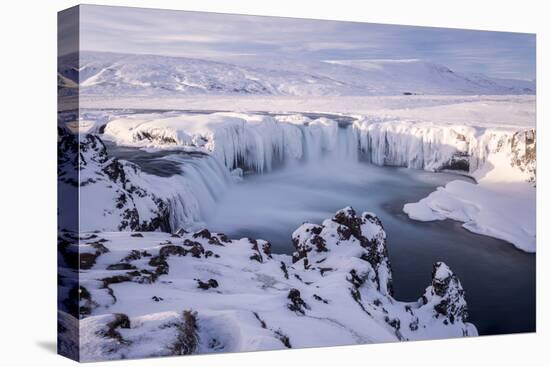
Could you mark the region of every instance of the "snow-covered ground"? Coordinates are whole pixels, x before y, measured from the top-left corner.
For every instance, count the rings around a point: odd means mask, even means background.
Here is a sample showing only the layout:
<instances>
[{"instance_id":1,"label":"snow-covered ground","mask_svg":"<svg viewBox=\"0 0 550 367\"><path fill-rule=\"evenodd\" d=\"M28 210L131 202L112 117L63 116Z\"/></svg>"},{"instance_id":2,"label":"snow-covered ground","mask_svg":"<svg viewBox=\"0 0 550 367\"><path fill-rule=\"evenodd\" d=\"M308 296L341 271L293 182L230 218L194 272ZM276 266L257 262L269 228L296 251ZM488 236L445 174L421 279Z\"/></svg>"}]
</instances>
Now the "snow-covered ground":
<instances>
[{"instance_id":1,"label":"snow-covered ground","mask_svg":"<svg viewBox=\"0 0 550 367\"><path fill-rule=\"evenodd\" d=\"M79 293L78 314L80 318L80 361L87 361L189 354L262 350L472 336L478 335L475 326L467 322L468 314L464 291L460 282L448 266L441 262L434 264L431 283L416 302L400 302L393 297L391 265L387 256L386 235L378 218L370 213L358 214L348 206L320 224L303 223L292 235L296 251L293 256L272 254L269 242L245 238L236 240L205 230L193 233L182 232L178 234L125 232L81 233L78 246L73 244L75 239L69 232L60 236L60 289L62 309L72 307L71 294ZM74 319L68 313L60 312L61 341L64 348L73 349ZM79 253L79 284L70 283L70 263L74 253Z\"/></svg>"},{"instance_id":2,"label":"snow-covered ground","mask_svg":"<svg viewBox=\"0 0 550 367\"><path fill-rule=\"evenodd\" d=\"M535 94L535 81L501 79L475 74L460 73L445 66L425 60L409 59L386 60L382 59L360 60L310 60L288 59L282 56L273 61L251 57L226 61L215 61L200 59L151 55L133 55L84 51L79 53L79 70L74 70L72 56L66 56L67 62L61 57L59 65L59 81L67 88L74 87L77 75L80 86L79 95L120 96L142 96L221 95L318 96L411 95L415 94L450 95Z\"/></svg>"},{"instance_id":3,"label":"snow-covered ground","mask_svg":"<svg viewBox=\"0 0 550 367\"><path fill-rule=\"evenodd\" d=\"M250 96L210 96L170 98L140 97L121 97L81 96L79 102L81 108L98 109L138 109L191 110L244 112L255 111L267 111L283 113L291 112L321 112L339 114L371 115L382 118L395 118L442 123L465 124L480 126L496 126L535 127L536 115L536 98L532 96L437 96L339 96L322 97Z\"/></svg>"}]
</instances>

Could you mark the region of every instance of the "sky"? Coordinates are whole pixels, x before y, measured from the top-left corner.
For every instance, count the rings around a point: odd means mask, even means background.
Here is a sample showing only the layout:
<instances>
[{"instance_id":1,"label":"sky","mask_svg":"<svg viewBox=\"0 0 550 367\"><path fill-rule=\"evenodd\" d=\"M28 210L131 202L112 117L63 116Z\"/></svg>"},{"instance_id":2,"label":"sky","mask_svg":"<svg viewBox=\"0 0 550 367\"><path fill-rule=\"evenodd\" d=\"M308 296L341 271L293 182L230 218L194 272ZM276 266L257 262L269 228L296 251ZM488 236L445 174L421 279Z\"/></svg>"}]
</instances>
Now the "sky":
<instances>
[{"instance_id":1,"label":"sky","mask_svg":"<svg viewBox=\"0 0 550 367\"><path fill-rule=\"evenodd\" d=\"M312 60L391 59L420 59L442 64L456 71L484 74L491 77L526 79L535 79L535 54L536 42L534 34L388 25L366 23L223 14L135 8L85 5L81 7L80 30L80 50L176 56L231 61L245 58L260 60L264 57L273 57Z\"/></svg>"}]
</instances>

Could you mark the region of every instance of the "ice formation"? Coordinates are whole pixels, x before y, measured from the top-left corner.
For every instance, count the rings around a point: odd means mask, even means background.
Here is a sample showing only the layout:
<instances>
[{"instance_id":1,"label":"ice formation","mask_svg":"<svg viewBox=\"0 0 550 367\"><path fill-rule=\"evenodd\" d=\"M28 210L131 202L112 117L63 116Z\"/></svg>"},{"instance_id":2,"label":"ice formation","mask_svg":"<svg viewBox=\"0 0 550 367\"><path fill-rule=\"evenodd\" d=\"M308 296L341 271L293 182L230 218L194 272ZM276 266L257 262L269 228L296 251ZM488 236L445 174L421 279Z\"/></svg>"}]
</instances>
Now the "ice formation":
<instances>
[{"instance_id":1,"label":"ice formation","mask_svg":"<svg viewBox=\"0 0 550 367\"><path fill-rule=\"evenodd\" d=\"M514 133L488 131L480 137L481 144L477 149L482 157L476 159L479 168L471 173L476 180L477 184L461 181L453 181L416 203L405 204L404 210L411 218L424 221L439 220L447 218L464 222L463 226L473 232L506 240L519 249L528 252L536 252L536 191L534 186L536 179L536 167L535 150L536 138L535 131L530 129Z\"/></svg>"},{"instance_id":2,"label":"ice formation","mask_svg":"<svg viewBox=\"0 0 550 367\"><path fill-rule=\"evenodd\" d=\"M478 127L470 125L441 124L388 117L356 116L353 122L338 121L336 116L311 118L306 115L225 113L198 114L175 112L134 114L111 117L102 128L101 138L111 140L120 145L127 145L154 151L180 151L165 158L181 162L184 173L166 178L136 172L139 168L126 162L121 163L132 183L151 193L153 203L143 203L144 198L133 198L133 210L147 221L158 216L158 212L169 210L168 221L171 229L200 227L205 215L214 208L217 200L229 186L245 173L261 174L281 166L323 159L342 160L360 160L379 165L390 165L431 171L450 170L468 175L477 180L477 184L462 182L453 182L418 203L405 205L404 210L412 218L418 220L438 220L449 218L462 221L468 230L504 239L524 251L535 252L534 202L536 174L535 129L512 127ZM83 215L83 229L124 229L119 220L112 221L109 217L116 214L113 210L103 211L108 205L95 199L87 206L89 215ZM122 195L118 192L103 195L92 191L97 189L98 182L83 188L83 197L105 197L109 200ZM104 226L93 222L100 211L105 221ZM159 199L166 204L164 209L154 208L160 204ZM522 212L522 219L516 219L513 213ZM98 169L85 171L97 175ZM128 230L137 230L138 226L128 226ZM109 182L106 187L111 191L114 186ZM81 144L89 145L85 138ZM91 225L86 225L89 216Z\"/></svg>"},{"instance_id":3,"label":"ice formation","mask_svg":"<svg viewBox=\"0 0 550 367\"><path fill-rule=\"evenodd\" d=\"M207 114L178 114L174 116L160 114L127 116L115 119L107 124L104 131L106 137L119 143L151 148L170 148L177 147L209 153L218 158L229 169L242 168L260 173L271 170L273 166L286 162L320 158L328 155L345 159L363 159L378 165L388 165L435 171L446 169L460 170L472 174L484 165L490 155L502 147L510 157L510 162L502 162L508 165L516 165L519 169L512 178L523 180L524 171L520 166L522 160L531 160L527 164L533 164L534 157L525 158L525 134L534 134L533 130L527 128L519 134L516 128L482 128L473 126L441 124L374 117L360 117L349 126L342 126L335 120L323 117L313 120L303 115L276 116L229 113ZM534 172L532 168L530 174L534 179ZM512 159L519 160L517 164Z\"/></svg>"}]
</instances>

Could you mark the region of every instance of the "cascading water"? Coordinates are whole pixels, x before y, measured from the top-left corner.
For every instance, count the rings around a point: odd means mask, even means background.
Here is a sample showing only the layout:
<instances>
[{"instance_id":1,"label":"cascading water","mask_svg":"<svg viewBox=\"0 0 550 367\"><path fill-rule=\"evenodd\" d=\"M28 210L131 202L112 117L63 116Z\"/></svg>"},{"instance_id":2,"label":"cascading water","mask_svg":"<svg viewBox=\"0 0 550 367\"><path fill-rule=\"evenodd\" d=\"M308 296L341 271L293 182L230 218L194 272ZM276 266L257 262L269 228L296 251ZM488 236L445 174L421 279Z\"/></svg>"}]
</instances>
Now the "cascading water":
<instances>
[{"instance_id":1,"label":"cascading water","mask_svg":"<svg viewBox=\"0 0 550 367\"><path fill-rule=\"evenodd\" d=\"M339 160L354 161L352 162L358 161L359 155L359 150L358 137L356 132L351 125L347 124L345 125L339 125L338 130L338 137L336 154L336 158Z\"/></svg>"},{"instance_id":2,"label":"cascading water","mask_svg":"<svg viewBox=\"0 0 550 367\"><path fill-rule=\"evenodd\" d=\"M156 120L140 125L138 129L129 129L132 125L121 119L105 130L133 143L141 142L144 136L148 138L147 142L160 145L174 143L183 147L190 145L203 151L201 158L188 157L184 154L167 154L173 160L181 160L180 165L183 172L177 180L178 189L170 190L171 195L161 195L171 202L173 228L188 228L210 215L225 192L236 180L235 170L246 175L268 173L280 167L324 163L329 170L331 164L364 161L381 166L388 165L435 171L447 168L454 169L469 169L471 173L482 166L492 152L499 150L502 145L509 149L510 134L505 131L486 131L481 135L473 127L410 123L405 121L386 121L372 120L367 117L354 120L348 116L331 118L315 116L313 120L304 115L281 116L223 113L198 116L184 115ZM204 130L189 130L190 125L203 123ZM142 133L136 135L136 130Z\"/></svg>"},{"instance_id":3,"label":"cascading water","mask_svg":"<svg viewBox=\"0 0 550 367\"><path fill-rule=\"evenodd\" d=\"M323 159L338 160L346 160L357 161L359 154L358 138L357 133L351 124L340 124L337 122L326 118L322 118L312 122L308 125L301 126L303 153L302 163L312 163Z\"/></svg>"},{"instance_id":4,"label":"cascading water","mask_svg":"<svg viewBox=\"0 0 550 367\"><path fill-rule=\"evenodd\" d=\"M173 194L167 196L169 201L170 213L170 225L173 230L181 228L189 229L200 225L205 217L207 217L215 208L216 204L235 180L228 169L216 158L212 156L204 155L199 157L179 154L174 154L164 158L179 163L182 168L182 173L172 177L174 187L167 190Z\"/></svg>"},{"instance_id":5,"label":"cascading water","mask_svg":"<svg viewBox=\"0 0 550 367\"><path fill-rule=\"evenodd\" d=\"M176 194L170 197L171 217L171 227L175 229L180 228L196 228L215 211L215 207L224 194L236 180L230 170L238 168L257 174L267 173L282 165L307 164L318 162L322 160L333 161L357 161L359 149L357 131L349 124L339 124L335 121L321 117L306 126L302 125L297 126L284 124L278 136L264 137L258 133L247 136L247 148L244 153L248 153L247 157L242 157L234 162L225 160L218 154L206 155L199 157L178 154L167 156L166 158L180 163L183 172L178 179L179 188L175 190Z\"/></svg>"}]
</instances>

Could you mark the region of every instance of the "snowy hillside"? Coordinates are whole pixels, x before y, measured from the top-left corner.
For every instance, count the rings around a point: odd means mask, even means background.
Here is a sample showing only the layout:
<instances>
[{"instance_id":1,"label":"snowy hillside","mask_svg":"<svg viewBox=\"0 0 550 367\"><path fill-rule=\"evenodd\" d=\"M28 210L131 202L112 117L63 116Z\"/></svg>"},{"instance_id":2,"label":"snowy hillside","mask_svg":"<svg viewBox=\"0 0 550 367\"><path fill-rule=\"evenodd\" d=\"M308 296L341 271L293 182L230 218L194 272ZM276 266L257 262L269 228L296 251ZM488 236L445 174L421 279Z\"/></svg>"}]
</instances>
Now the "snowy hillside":
<instances>
[{"instance_id":1,"label":"snowy hillside","mask_svg":"<svg viewBox=\"0 0 550 367\"><path fill-rule=\"evenodd\" d=\"M75 320L70 314L79 316L80 361L87 361L207 353L249 351L472 336L477 336L476 327L468 322L468 309L462 284L447 265L441 262L434 264L431 282L416 302L400 302L393 297L391 267L387 253L386 234L379 219L372 213L358 214L348 206L320 224L305 223L292 234L295 251L294 256L273 254L267 241L244 238L238 240L205 230L193 233L82 233L77 246L71 233L61 234L59 247L62 275L60 279L60 319L61 347L74 351L71 341ZM71 284L71 273L76 266L80 272L79 284ZM76 253L80 253L78 263L74 261ZM72 297L79 293L79 303Z\"/></svg>"},{"instance_id":2,"label":"snowy hillside","mask_svg":"<svg viewBox=\"0 0 550 367\"><path fill-rule=\"evenodd\" d=\"M469 75L453 71L444 66L421 60L382 60L324 61L239 59L223 62L177 57L146 55L133 55L93 52L81 52L80 57L80 70L63 65L71 65L60 60L59 77L66 85L80 81L80 94L88 96L181 96L206 94L210 95L333 96L393 95L424 94L470 95L509 94L535 94L535 85L533 81L495 79L479 75Z\"/></svg>"},{"instance_id":3,"label":"snowy hillside","mask_svg":"<svg viewBox=\"0 0 550 367\"><path fill-rule=\"evenodd\" d=\"M361 82L373 87L372 94L382 95L393 94L399 90L405 93L428 94L533 94L535 90L535 83L531 81L492 78L479 74L467 74L454 71L443 65L415 59L408 59L404 60L350 60L328 61L328 63L345 66L362 71L353 77L360 78Z\"/></svg>"}]
</instances>

